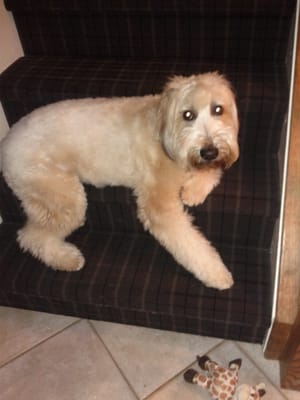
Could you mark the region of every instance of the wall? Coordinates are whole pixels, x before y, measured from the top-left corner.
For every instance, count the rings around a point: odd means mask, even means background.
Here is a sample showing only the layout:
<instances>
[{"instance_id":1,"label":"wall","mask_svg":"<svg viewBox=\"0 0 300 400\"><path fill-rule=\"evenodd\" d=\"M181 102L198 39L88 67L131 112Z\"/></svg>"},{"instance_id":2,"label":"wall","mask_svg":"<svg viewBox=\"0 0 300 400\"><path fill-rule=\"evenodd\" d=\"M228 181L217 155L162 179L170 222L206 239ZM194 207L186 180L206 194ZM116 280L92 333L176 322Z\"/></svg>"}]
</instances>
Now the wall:
<instances>
[{"instance_id":1,"label":"wall","mask_svg":"<svg viewBox=\"0 0 300 400\"><path fill-rule=\"evenodd\" d=\"M23 55L23 52L13 19L12 14L8 12L5 8L3 0L0 0L0 73L5 69L13 62L18 58ZM0 140L7 133L8 127L1 103L0 104Z\"/></svg>"},{"instance_id":2,"label":"wall","mask_svg":"<svg viewBox=\"0 0 300 400\"><path fill-rule=\"evenodd\" d=\"M7 12L4 6L3 0L0 0L0 73L4 70L13 62L18 58L23 55L23 52L13 18L11 13ZM4 114L3 109L0 102L0 140L4 137L8 130L8 126L6 118ZM2 221L0 215L0 223Z\"/></svg>"}]
</instances>

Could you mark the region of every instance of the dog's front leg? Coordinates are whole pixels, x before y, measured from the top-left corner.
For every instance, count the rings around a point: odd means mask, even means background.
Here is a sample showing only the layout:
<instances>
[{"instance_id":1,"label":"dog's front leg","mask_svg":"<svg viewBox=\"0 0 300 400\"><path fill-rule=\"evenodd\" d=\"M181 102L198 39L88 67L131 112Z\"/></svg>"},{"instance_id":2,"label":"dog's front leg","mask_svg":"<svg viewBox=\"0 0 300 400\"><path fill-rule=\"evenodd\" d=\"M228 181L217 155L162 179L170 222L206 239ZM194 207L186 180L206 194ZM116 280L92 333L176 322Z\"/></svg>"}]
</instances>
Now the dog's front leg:
<instances>
[{"instance_id":1,"label":"dog's front leg","mask_svg":"<svg viewBox=\"0 0 300 400\"><path fill-rule=\"evenodd\" d=\"M185 213L178 192L174 193L174 188L169 188L165 185L152 187L150 191L137 193L138 210L140 219L143 223L145 228L149 230L153 235L173 256L179 263L192 273L200 280L208 286L220 289L226 289L232 286L233 282L231 273L226 268L217 252L205 237L193 226L189 215Z\"/></svg>"},{"instance_id":2,"label":"dog's front leg","mask_svg":"<svg viewBox=\"0 0 300 400\"><path fill-rule=\"evenodd\" d=\"M181 199L184 204L190 206L194 206L203 203L208 195L219 182L221 178L222 174L222 169L212 169L204 169L202 170L189 172L183 186L181 187L180 194Z\"/></svg>"}]
</instances>

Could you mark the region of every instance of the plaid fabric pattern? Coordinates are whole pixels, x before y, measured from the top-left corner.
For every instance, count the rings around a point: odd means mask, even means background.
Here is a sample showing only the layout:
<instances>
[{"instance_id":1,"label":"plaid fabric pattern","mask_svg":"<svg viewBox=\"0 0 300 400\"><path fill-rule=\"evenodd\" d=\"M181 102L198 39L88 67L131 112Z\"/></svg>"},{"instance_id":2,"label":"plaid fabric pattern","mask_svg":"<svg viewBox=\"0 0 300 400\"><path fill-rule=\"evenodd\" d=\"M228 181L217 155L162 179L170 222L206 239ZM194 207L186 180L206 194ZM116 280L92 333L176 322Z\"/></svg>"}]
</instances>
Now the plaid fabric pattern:
<instances>
[{"instance_id":1,"label":"plaid fabric pattern","mask_svg":"<svg viewBox=\"0 0 300 400\"><path fill-rule=\"evenodd\" d=\"M221 6L210 0L194 1L175 0L155 1L78 1L58 1L46 0L37 2L33 0L20 2L7 0L6 5L13 11L25 53L29 55L56 55L78 57L121 58L164 59L168 58L226 60L240 61L267 60L272 63L284 59L290 24L290 18L294 6L293 1L285 0L268 2L259 0L248 0L245 4L238 0L227 2Z\"/></svg>"},{"instance_id":2,"label":"plaid fabric pattern","mask_svg":"<svg viewBox=\"0 0 300 400\"><path fill-rule=\"evenodd\" d=\"M260 340L269 322L270 296L268 252L264 251L237 249L225 248L221 249L224 258L231 267L236 279L236 283L232 290L221 292L205 287L182 268L177 265L173 259L152 237L145 234L136 235L132 234L76 232L70 240L79 246L89 261L85 268L79 272L73 274L54 271L42 265L28 254L22 254L15 240L15 230L3 225L0 229L0 303L45 311L134 324L166 329L241 340L256 341ZM259 282L252 277L259 275Z\"/></svg>"},{"instance_id":3,"label":"plaid fabric pattern","mask_svg":"<svg viewBox=\"0 0 300 400\"><path fill-rule=\"evenodd\" d=\"M123 12L138 13L142 12L173 13L186 12L190 14L205 15L226 15L240 15L241 11L248 16L258 16L267 14L271 16L283 16L290 15L293 10L293 2L286 0L272 0L271 4L269 0L247 0L247 3L241 5L241 0L231 0L226 4L226 8L219 6L215 8L215 4L208 0L191 0L187 1L181 0L150 0L146 1L136 0L112 0L108 1L104 0L40 0L38 3L34 0L28 0L21 2L18 0L4 0L5 5L8 10L16 12L19 11L30 13L30 14L43 12L49 14L61 12L66 13L79 13L84 15L99 12Z\"/></svg>"},{"instance_id":4,"label":"plaid fabric pattern","mask_svg":"<svg viewBox=\"0 0 300 400\"><path fill-rule=\"evenodd\" d=\"M236 285L228 291L221 292L205 287L183 268L144 230L137 218L135 200L131 191L121 187L108 187L100 190L90 186L85 187L88 199L86 225L68 238L81 248L87 261L84 269L75 274L53 271L20 250L16 242L16 231L25 220L20 204L0 175L0 211L4 221L0 228L0 304L78 316L261 343L270 322L272 289L271 243L280 207L280 168L277 155L282 145L288 101L289 72L286 63L296 2L292 0L230 0L217 4L209 0L194 1L168 0L130 0L116 1L94 0L53 0L27 1L5 0L6 7L13 12L26 55L14 63L0 77L0 98L10 125L37 107L62 99L101 96L132 96L159 93L168 77L177 74L189 75L195 73L217 70L229 78L236 92L240 121L240 159L224 176L223 180L201 207L186 209L194 218L194 222L216 246L234 275Z\"/></svg>"}]
</instances>

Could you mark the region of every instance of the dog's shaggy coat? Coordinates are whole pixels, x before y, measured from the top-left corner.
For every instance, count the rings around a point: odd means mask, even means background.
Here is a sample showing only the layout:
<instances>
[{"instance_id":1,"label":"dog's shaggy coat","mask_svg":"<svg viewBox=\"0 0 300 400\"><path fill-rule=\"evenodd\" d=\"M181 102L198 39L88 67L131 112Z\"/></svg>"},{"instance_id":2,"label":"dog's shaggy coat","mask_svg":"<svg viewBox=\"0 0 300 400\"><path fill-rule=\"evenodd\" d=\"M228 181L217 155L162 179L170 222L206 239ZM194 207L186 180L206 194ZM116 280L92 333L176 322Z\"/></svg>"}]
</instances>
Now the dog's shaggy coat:
<instances>
[{"instance_id":1,"label":"dog's shaggy coat","mask_svg":"<svg viewBox=\"0 0 300 400\"><path fill-rule=\"evenodd\" d=\"M27 224L17 233L20 246L53 268L67 271L78 270L84 266L84 258L77 248L64 240L72 231L84 224L87 202L82 182L101 187L108 185L123 185L133 189L137 199L138 215L143 224L175 258L182 265L207 285L221 289L229 288L233 282L232 277L214 248L192 224L190 218L184 211L183 204L192 205L200 204L219 181L224 168L228 168L238 157L238 119L234 96L228 82L216 72L186 77L175 77L167 83L162 94L151 96L107 99L103 98L61 101L38 109L16 123L3 141L1 147L2 171L7 182L20 200L27 216Z\"/></svg>"}]
</instances>

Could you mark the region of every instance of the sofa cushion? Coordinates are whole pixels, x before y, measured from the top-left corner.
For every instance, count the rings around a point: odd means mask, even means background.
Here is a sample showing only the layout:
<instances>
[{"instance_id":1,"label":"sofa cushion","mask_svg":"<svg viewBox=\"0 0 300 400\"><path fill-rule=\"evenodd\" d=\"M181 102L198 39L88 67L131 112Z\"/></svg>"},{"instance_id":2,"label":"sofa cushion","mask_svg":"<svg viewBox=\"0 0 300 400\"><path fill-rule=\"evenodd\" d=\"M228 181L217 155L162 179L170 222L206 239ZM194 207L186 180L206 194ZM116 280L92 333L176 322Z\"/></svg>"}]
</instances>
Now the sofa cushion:
<instances>
[{"instance_id":1,"label":"sofa cushion","mask_svg":"<svg viewBox=\"0 0 300 400\"><path fill-rule=\"evenodd\" d=\"M269 256L267 251L257 249L229 248L221 247L221 253L235 277L235 286L229 291L217 291L206 287L180 266L173 259L151 236L144 234L95 233L81 230L71 236L70 240L81 248L87 260L86 266L80 271L71 273L56 271L46 267L27 253L22 253L15 241L16 226L1 224L0 229L0 304L57 313L132 324L254 342L261 342L268 326L271 303L269 279Z\"/></svg>"}]
</instances>

